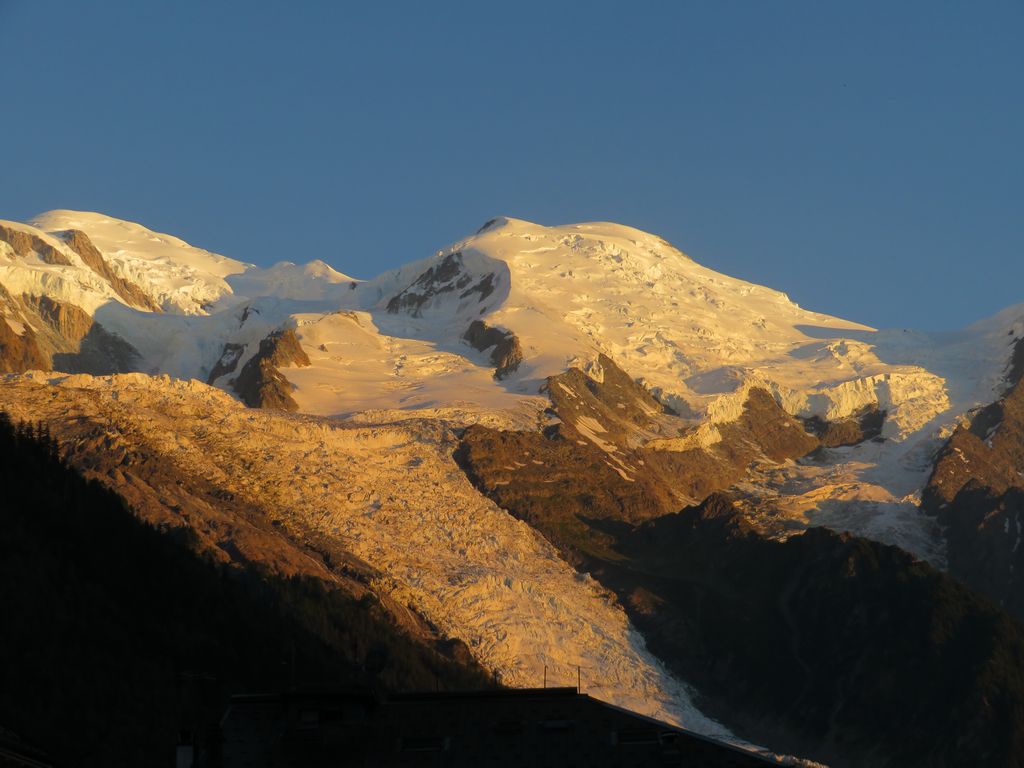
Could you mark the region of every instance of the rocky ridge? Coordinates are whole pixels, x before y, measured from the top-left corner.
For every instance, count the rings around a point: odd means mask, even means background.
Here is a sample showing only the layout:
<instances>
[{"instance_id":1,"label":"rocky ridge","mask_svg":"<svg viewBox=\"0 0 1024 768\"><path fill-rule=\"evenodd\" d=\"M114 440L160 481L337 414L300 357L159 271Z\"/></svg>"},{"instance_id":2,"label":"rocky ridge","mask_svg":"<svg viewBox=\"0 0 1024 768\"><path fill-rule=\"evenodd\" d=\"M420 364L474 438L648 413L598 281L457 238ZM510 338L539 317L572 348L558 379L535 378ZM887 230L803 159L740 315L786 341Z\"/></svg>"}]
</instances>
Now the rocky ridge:
<instances>
[{"instance_id":1,"label":"rocky ridge","mask_svg":"<svg viewBox=\"0 0 1024 768\"><path fill-rule=\"evenodd\" d=\"M139 359L138 351L118 335L109 332L79 307L45 296L24 295L13 297L0 284L0 311L4 316L0 328L0 372L18 372L53 369L75 373L106 374L136 370Z\"/></svg>"},{"instance_id":2,"label":"rocky ridge","mask_svg":"<svg viewBox=\"0 0 1024 768\"><path fill-rule=\"evenodd\" d=\"M450 456L457 440L448 430L432 422L355 426L328 420L246 408L221 391L202 384L134 374L105 377L30 374L3 380L5 406L14 418L46 421L71 462L88 476L118 490L140 514L164 526L189 526L219 557L261 560L283 573L306 569L335 578L364 579L367 587L400 616L407 606L441 637L461 640L476 660L507 685L538 685L547 665L550 684L575 678L577 664L588 671L588 692L600 698L712 734L728 733L693 707L687 691L648 651L620 608L599 585L573 571L538 532L516 520L475 491Z\"/></svg>"},{"instance_id":3,"label":"rocky ridge","mask_svg":"<svg viewBox=\"0 0 1024 768\"><path fill-rule=\"evenodd\" d=\"M279 369L285 366L292 365L301 367L310 365L310 360L300 345L293 329L289 328L273 332L259 342L259 349L245 364L237 377L231 380L231 385L245 404L251 407L290 411L298 411L298 405L291 395L292 387ZM211 374L211 380L217 378L214 374L228 369L227 358L237 364L238 357L233 354L238 350L227 346L217 366Z\"/></svg>"},{"instance_id":4,"label":"rocky ridge","mask_svg":"<svg viewBox=\"0 0 1024 768\"><path fill-rule=\"evenodd\" d=\"M490 351L489 358L495 367L494 377L499 380L506 378L517 370L523 359L522 349L519 341L513 333L488 326L484 321L474 320L470 325L463 337L472 347L482 352Z\"/></svg>"},{"instance_id":5,"label":"rocky ridge","mask_svg":"<svg viewBox=\"0 0 1024 768\"><path fill-rule=\"evenodd\" d=\"M1024 551L1021 547L1024 506L1024 375L1024 341L1015 340L1007 367L1006 394L998 400L980 409L965 423L957 427L936 458L932 472L922 497L922 509L938 519L945 529L949 548L949 572L970 586L991 597L1020 619L1024 617L1024 585L1018 574L1024 573Z\"/></svg>"},{"instance_id":6,"label":"rocky ridge","mask_svg":"<svg viewBox=\"0 0 1024 768\"><path fill-rule=\"evenodd\" d=\"M117 275L103 255L95 246L86 234L80 230L72 229L60 234L61 239L77 254L88 267L109 283L115 292L130 305L139 307L149 311L158 312L163 310L140 288L129 280Z\"/></svg>"},{"instance_id":7,"label":"rocky ridge","mask_svg":"<svg viewBox=\"0 0 1024 768\"><path fill-rule=\"evenodd\" d=\"M752 389L739 419L719 426L719 442L707 446L693 439L693 427L626 375L611 359L601 356L589 375L576 368L549 379L546 389L551 399L549 415L553 422L542 431L509 431L474 425L465 430L456 457L476 486L496 502L542 530L575 561L589 550L603 551L606 537L583 521L595 518L635 522L661 515L742 479L753 462L775 463L802 457L820 444L764 390Z\"/></svg>"}]
</instances>

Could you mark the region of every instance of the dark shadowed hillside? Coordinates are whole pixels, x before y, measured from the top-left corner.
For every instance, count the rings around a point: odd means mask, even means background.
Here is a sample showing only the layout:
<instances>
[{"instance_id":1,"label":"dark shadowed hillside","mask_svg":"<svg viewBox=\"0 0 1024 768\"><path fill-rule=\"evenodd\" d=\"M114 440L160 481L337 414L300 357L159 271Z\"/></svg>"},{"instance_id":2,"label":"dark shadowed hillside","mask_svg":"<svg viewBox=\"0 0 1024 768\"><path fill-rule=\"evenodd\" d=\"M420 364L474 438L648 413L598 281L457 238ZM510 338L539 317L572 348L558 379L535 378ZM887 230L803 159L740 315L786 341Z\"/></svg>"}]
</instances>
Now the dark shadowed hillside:
<instances>
[{"instance_id":1,"label":"dark shadowed hillside","mask_svg":"<svg viewBox=\"0 0 1024 768\"><path fill-rule=\"evenodd\" d=\"M840 766L1021 765L1024 739L1024 630L1004 612L942 573L897 548L816 527L782 542L766 539L750 529L726 496L713 495L699 506L615 533L617 550L626 559L616 563L591 562L593 575L615 589L655 650L705 693L705 706L755 740L769 738L780 748Z\"/></svg>"},{"instance_id":2,"label":"dark shadowed hillside","mask_svg":"<svg viewBox=\"0 0 1024 768\"><path fill-rule=\"evenodd\" d=\"M1024 587L1020 579L1024 563L1024 550L1021 546L1024 505L1024 343L1019 340L1014 343L1006 374L1008 387L1003 397L974 413L970 421L958 427L937 456L931 477L922 494L922 508L937 518L946 530L950 574L990 597L1019 619L1024 617Z\"/></svg>"},{"instance_id":3,"label":"dark shadowed hillside","mask_svg":"<svg viewBox=\"0 0 1024 768\"><path fill-rule=\"evenodd\" d=\"M753 742L839 766L1018 766L1024 753L1024 630L1001 609L898 548L816 527L781 543L756 533L726 497L715 493L699 505L642 522L615 510L616 486L595 486L588 494L585 476L578 473L571 493L557 487L540 502L530 474L504 472L491 447L518 434L476 428L468 430L458 456L471 479L496 501L540 529L579 565L616 593L654 652L701 692L701 707ZM551 463L544 466L555 477L569 466ZM603 509L593 503L594 497L609 499Z\"/></svg>"},{"instance_id":4,"label":"dark shadowed hillside","mask_svg":"<svg viewBox=\"0 0 1024 768\"><path fill-rule=\"evenodd\" d=\"M221 714L226 693L283 688L294 682L373 685L396 689L482 687L489 680L478 668L459 665L401 633L372 596L356 599L311 577L279 578L255 569L213 563L194 555L185 532L164 533L137 520L116 495L83 478L62 463L47 432L31 425L16 428L0 414L0 478L5 492L0 512L0 674L0 724L45 749L62 766L161 766L171 764L179 727L203 730Z\"/></svg>"}]
</instances>

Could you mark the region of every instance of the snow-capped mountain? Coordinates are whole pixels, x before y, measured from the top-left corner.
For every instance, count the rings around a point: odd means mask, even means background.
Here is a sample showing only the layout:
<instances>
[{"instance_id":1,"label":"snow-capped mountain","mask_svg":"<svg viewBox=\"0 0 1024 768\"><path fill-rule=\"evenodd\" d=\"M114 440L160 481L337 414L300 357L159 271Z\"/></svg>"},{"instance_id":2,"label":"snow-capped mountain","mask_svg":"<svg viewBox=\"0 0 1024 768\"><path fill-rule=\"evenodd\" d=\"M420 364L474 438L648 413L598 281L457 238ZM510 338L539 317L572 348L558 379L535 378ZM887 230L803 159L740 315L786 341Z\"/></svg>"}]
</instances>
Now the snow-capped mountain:
<instances>
[{"instance_id":1,"label":"snow-capped mountain","mask_svg":"<svg viewBox=\"0 0 1024 768\"><path fill-rule=\"evenodd\" d=\"M920 489L926 484L931 456L965 412L998 398L1012 339L1024 332L1024 305L1007 310L960 333L929 334L900 329L884 331L803 309L780 292L723 275L699 264L656 236L609 222L549 227L504 217L487 222L478 232L431 256L362 282L342 274L318 259L302 266L284 261L265 270L194 247L174 237L98 214L56 211L36 216L30 224L2 223L7 236L0 241L0 284L7 292L5 316L12 349L34 332L40 352L24 351L7 369L51 368L98 373L134 370L208 381L254 404L262 402L317 415L377 420L417 416L530 430L548 420L547 379L574 367L600 375L597 359L603 353L683 418L674 434L662 434L661 448L714 444L722 438L718 426L738 419L752 388L764 388L790 415L834 421L853 418L871 408L884 414L880 442L839 449L827 467L786 466L759 478L751 497L788 517L869 533L941 564L944 550L937 528L917 513ZM59 304L66 316L80 310L98 327L90 332L81 316L72 332L53 332L52 316L34 305L42 299ZM278 354L275 332L294 333L302 352ZM514 365L497 359L514 348Z\"/></svg>"},{"instance_id":2,"label":"snow-capped mountain","mask_svg":"<svg viewBox=\"0 0 1024 768\"><path fill-rule=\"evenodd\" d=\"M188 315L203 314L220 298L233 292L224 278L245 271L250 265L194 247L173 236L152 231L140 225L93 213L58 210L41 214L30 221L32 227L43 232L55 241L68 243L70 233L79 232L84 233L115 275L136 285L162 311ZM69 291L65 296L74 303L75 294ZM68 280L69 290L75 281ZM88 304L83 294L77 294Z\"/></svg>"},{"instance_id":3,"label":"snow-capped mountain","mask_svg":"<svg viewBox=\"0 0 1024 768\"><path fill-rule=\"evenodd\" d=\"M783 293L717 273L653 235L609 222L550 227L503 217L431 256L365 280L344 275L320 260L262 268L197 248L177 238L99 214L53 210L24 223L0 221L0 368L7 405L18 418L47 421L76 465L117 490L161 524L191 526L215 552L282 565L263 545L240 549L243 533L206 496L249 504L294 530L304 546L323 539L373 571L372 591L405 606L442 635L463 641L480 664L514 685L534 684L544 670L601 669L600 697L719 736L728 731L699 710L690 689L672 675L688 668L653 655L636 628L642 622L660 648L673 647L656 620L659 585L621 565L620 542L648 551L615 527L655 522L727 488L736 504L744 530L782 540L816 524L895 545L942 568L947 550L943 517L923 514L920 503L940 447L977 409L1004 396L1024 322L1024 303L956 333L881 330L800 308ZM600 583L576 571L591 565ZM96 457L101 444L119 459ZM145 455L142 467L124 457Z\"/></svg>"},{"instance_id":4,"label":"snow-capped mountain","mask_svg":"<svg viewBox=\"0 0 1024 768\"><path fill-rule=\"evenodd\" d=\"M285 261L265 270L191 246L176 238L98 214L56 211L36 216L29 225L6 222L2 225L38 243L18 248L3 240L0 281L12 296L43 296L78 307L140 351L140 370L206 379L227 342L251 344L249 324L269 329L295 324L312 366L289 376L302 411L326 414L353 413L375 408L413 410L475 404L484 412L519 405L536 395L544 380L573 366L586 368L603 352L675 410L718 421L734 417L750 385L767 386L790 414L837 419L874 403L887 410L885 437L905 439L936 416L987 401L997 386L1007 354L1001 337L1021 324L1021 307L961 334L922 334L903 330L883 331L800 308L782 293L713 272L654 236L627 227L602 223L549 228L505 217L488 222L480 231L433 256L363 282L343 275L319 260L300 266ZM496 382L487 357L464 338L474 319L516 335L523 354L517 369ZM102 258L103 272L86 264L73 247L82 241ZM115 282L132 285L133 301ZM61 254L59 264L39 249Z\"/></svg>"}]
</instances>

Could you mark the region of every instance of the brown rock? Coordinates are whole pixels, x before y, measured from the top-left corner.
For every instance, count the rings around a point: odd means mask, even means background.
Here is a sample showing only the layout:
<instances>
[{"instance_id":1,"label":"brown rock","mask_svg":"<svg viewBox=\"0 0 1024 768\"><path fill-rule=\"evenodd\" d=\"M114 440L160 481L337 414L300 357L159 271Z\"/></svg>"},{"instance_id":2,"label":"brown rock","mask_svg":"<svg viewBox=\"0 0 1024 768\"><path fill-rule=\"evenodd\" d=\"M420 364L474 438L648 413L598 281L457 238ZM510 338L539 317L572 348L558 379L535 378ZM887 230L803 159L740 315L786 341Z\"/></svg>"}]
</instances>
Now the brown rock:
<instances>
[{"instance_id":1,"label":"brown rock","mask_svg":"<svg viewBox=\"0 0 1024 768\"><path fill-rule=\"evenodd\" d=\"M83 231L73 229L60 233L64 242L81 257L84 263L98 275L108 282L118 295L131 305L156 312L162 312L161 308L137 285L117 275L101 253Z\"/></svg>"},{"instance_id":2,"label":"brown rock","mask_svg":"<svg viewBox=\"0 0 1024 768\"><path fill-rule=\"evenodd\" d=\"M226 374L234 372L240 359L244 352L244 345L227 342L224 346L221 355L211 371L207 379L207 384L213 384L217 379Z\"/></svg>"},{"instance_id":3,"label":"brown rock","mask_svg":"<svg viewBox=\"0 0 1024 768\"><path fill-rule=\"evenodd\" d=\"M387 307L388 313L406 312L418 318L424 305L435 296L447 293L459 292L459 298L464 299L475 293L479 294L478 301L483 302L495 289L498 278L492 274L485 275L474 284L472 277L464 272L463 258L461 252L457 251L447 255L441 262L432 266L423 273L407 288L389 300Z\"/></svg>"},{"instance_id":4,"label":"brown rock","mask_svg":"<svg viewBox=\"0 0 1024 768\"><path fill-rule=\"evenodd\" d=\"M552 401L551 412L561 420L543 433L502 431L477 425L465 430L456 458L472 482L499 505L543 531L546 536L576 559L589 553L611 558L606 531L587 521L602 520L636 523L674 510L687 499L700 499L743 478L752 462L802 457L820 444L764 390L752 389L739 420L719 427L723 439L715 445L681 451L650 448L643 441L666 431L686 429L686 424L660 403L608 358L601 355L602 380L598 381L575 368L549 379L547 389ZM597 445L578 425L600 425Z\"/></svg>"},{"instance_id":5,"label":"brown rock","mask_svg":"<svg viewBox=\"0 0 1024 768\"><path fill-rule=\"evenodd\" d=\"M40 347L36 339L35 333L30 328L26 327L24 333L19 335L13 330L5 319L0 316L0 373L18 373L30 370L48 370L50 366L50 361Z\"/></svg>"},{"instance_id":6,"label":"brown rock","mask_svg":"<svg viewBox=\"0 0 1024 768\"><path fill-rule=\"evenodd\" d=\"M474 348L481 352L491 349L490 359L495 368L494 378L501 380L517 370L523 358L522 349L518 338L510 331L503 331L497 328L491 327L482 321L474 320L463 336Z\"/></svg>"},{"instance_id":7,"label":"brown rock","mask_svg":"<svg viewBox=\"0 0 1024 768\"><path fill-rule=\"evenodd\" d=\"M136 370L140 356L133 346L119 336L108 331L79 307L44 296L39 297L23 295L22 304L38 317L40 328L46 330L46 347L50 357L50 363L46 368L71 373L88 373L94 375L105 375Z\"/></svg>"},{"instance_id":8,"label":"brown rock","mask_svg":"<svg viewBox=\"0 0 1024 768\"><path fill-rule=\"evenodd\" d=\"M851 446L880 436L887 413L875 404L848 418L830 421L817 416L811 417L803 420L806 429L818 438L823 446L832 447Z\"/></svg>"},{"instance_id":9,"label":"brown rock","mask_svg":"<svg viewBox=\"0 0 1024 768\"><path fill-rule=\"evenodd\" d=\"M1011 387L1003 398L979 410L968 425L958 427L938 455L929 481L922 495L922 510L936 516L946 533L949 572L964 583L989 596L1019 618L1024 618L1024 584L1018 575L1024 574L1024 412L1024 378L1014 374L1022 347L1018 341L1009 365Z\"/></svg>"},{"instance_id":10,"label":"brown rock","mask_svg":"<svg viewBox=\"0 0 1024 768\"><path fill-rule=\"evenodd\" d=\"M936 514L953 500L962 488L971 480L999 495L1012 487L1024 487L1024 480L1018 472L1024 471L1024 383L1018 381L1004 398L978 411L969 425L958 427L940 452L922 497L922 507L930 513Z\"/></svg>"},{"instance_id":11,"label":"brown rock","mask_svg":"<svg viewBox=\"0 0 1024 768\"><path fill-rule=\"evenodd\" d=\"M292 365L303 367L311 365L309 359L303 350L293 329L276 331L260 341L259 350L245 365L237 378L232 381L232 385L245 404L251 407L291 411L298 411L298 405L291 396L292 386L277 368Z\"/></svg>"},{"instance_id":12,"label":"brown rock","mask_svg":"<svg viewBox=\"0 0 1024 768\"><path fill-rule=\"evenodd\" d=\"M37 235L0 224L0 239L8 243L13 249L16 256L23 258L35 252L46 264L71 266L71 260L65 255Z\"/></svg>"},{"instance_id":13,"label":"brown rock","mask_svg":"<svg viewBox=\"0 0 1024 768\"><path fill-rule=\"evenodd\" d=\"M45 296L36 296L24 295L23 299L25 303L35 308L42 320L63 339L75 346L82 341L93 327L94 321L85 311L76 306Z\"/></svg>"}]
</instances>

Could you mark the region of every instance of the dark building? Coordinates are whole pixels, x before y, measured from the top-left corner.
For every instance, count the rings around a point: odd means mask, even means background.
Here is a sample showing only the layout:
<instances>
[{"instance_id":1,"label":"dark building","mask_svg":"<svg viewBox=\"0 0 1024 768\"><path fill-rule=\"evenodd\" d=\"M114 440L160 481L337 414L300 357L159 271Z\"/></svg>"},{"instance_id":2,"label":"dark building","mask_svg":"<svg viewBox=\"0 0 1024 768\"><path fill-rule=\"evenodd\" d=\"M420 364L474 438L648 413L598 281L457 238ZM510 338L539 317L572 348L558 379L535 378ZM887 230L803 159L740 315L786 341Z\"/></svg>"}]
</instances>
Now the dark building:
<instances>
[{"instance_id":1,"label":"dark building","mask_svg":"<svg viewBox=\"0 0 1024 768\"><path fill-rule=\"evenodd\" d=\"M386 697L359 690L298 690L281 694L233 696L221 724L220 764L227 768L318 768L322 766L461 766L476 768L515 766L589 767L698 766L713 768L762 768L774 761L598 701L571 688L555 688L452 693L393 694Z\"/></svg>"}]
</instances>

